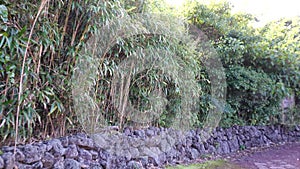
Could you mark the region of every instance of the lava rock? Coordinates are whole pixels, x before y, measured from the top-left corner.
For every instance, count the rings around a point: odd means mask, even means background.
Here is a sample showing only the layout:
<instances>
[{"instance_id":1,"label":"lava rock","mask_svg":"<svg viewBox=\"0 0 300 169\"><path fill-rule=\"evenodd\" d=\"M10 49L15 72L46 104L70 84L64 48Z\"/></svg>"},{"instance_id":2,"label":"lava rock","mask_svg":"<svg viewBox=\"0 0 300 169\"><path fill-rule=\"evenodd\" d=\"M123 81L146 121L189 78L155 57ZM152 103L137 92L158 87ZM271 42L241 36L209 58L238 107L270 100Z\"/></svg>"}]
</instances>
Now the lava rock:
<instances>
[{"instance_id":1,"label":"lava rock","mask_svg":"<svg viewBox=\"0 0 300 169\"><path fill-rule=\"evenodd\" d=\"M240 146L237 138L235 137L234 136L232 140L228 142L229 146L231 152L235 152L235 151L239 150Z\"/></svg>"},{"instance_id":2,"label":"lava rock","mask_svg":"<svg viewBox=\"0 0 300 169\"><path fill-rule=\"evenodd\" d=\"M193 148L191 148L189 152L190 153L186 153L188 154L188 158L190 158L192 160L197 159L200 155L200 154L197 149Z\"/></svg>"},{"instance_id":3,"label":"lava rock","mask_svg":"<svg viewBox=\"0 0 300 169\"><path fill-rule=\"evenodd\" d=\"M103 167L99 164L92 164L90 168L91 169L103 169Z\"/></svg>"},{"instance_id":4,"label":"lava rock","mask_svg":"<svg viewBox=\"0 0 300 169\"><path fill-rule=\"evenodd\" d=\"M39 147L38 146L34 146L29 144L30 145L27 145L25 146L23 152L24 150L25 158L24 162L27 164L29 164L40 161L42 158L42 153L38 151L39 149Z\"/></svg>"},{"instance_id":5,"label":"lava rock","mask_svg":"<svg viewBox=\"0 0 300 169\"><path fill-rule=\"evenodd\" d=\"M230 148L228 144L228 142L222 142L220 145L220 146L222 150L221 154L226 154L230 153Z\"/></svg>"},{"instance_id":6,"label":"lava rock","mask_svg":"<svg viewBox=\"0 0 300 169\"><path fill-rule=\"evenodd\" d=\"M91 161L92 159L92 154L88 151L84 149L79 149L79 156L84 159L87 160Z\"/></svg>"},{"instance_id":7,"label":"lava rock","mask_svg":"<svg viewBox=\"0 0 300 169\"><path fill-rule=\"evenodd\" d=\"M51 140L47 143L51 145L52 145L52 149L54 152L54 156L61 156L65 154L66 150L62 145L61 141L58 139L55 139Z\"/></svg>"},{"instance_id":8,"label":"lava rock","mask_svg":"<svg viewBox=\"0 0 300 169\"><path fill-rule=\"evenodd\" d=\"M32 164L32 168L36 169L43 168L43 163L40 161L37 162ZM20 166L20 168L21 168L21 167Z\"/></svg>"},{"instance_id":9,"label":"lava rock","mask_svg":"<svg viewBox=\"0 0 300 169\"><path fill-rule=\"evenodd\" d=\"M155 135L155 132L152 130L148 128L148 130L147 128L145 132L146 136L150 137Z\"/></svg>"},{"instance_id":10,"label":"lava rock","mask_svg":"<svg viewBox=\"0 0 300 169\"><path fill-rule=\"evenodd\" d=\"M0 169L4 168L5 164L3 159L0 155Z\"/></svg>"},{"instance_id":11,"label":"lava rock","mask_svg":"<svg viewBox=\"0 0 300 169\"><path fill-rule=\"evenodd\" d=\"M143 165L140 163L136 161L132 161L134 160L130 161L127 165L126 169L133 169L137 168L138 169L143 168Z\"/></svg>"},{"instance_id":12,"label":"lava rock","mask_svg":"<svg viewBox=\"0 0 300 169\"><path fill-rule=\"evenodd\" d=\"M62 137L58 139L60 140L63 147L68 147L69 143L69 138L67 137Z\"/></svg>"},{"instance_id":13,"label":"lava rock","mask_svg":"<svg viewBox=\"0 0 300 169\"><path fill-rule=\"evenodd\" d=\"M2 156L4 163L4 168L7 169L13 169L15 164L15 159L13 155L13 153L9 152L2 154Z\"/></svg>"},{"instance_id":14,"label":"lava rock","mask_svg":"<svg viewBox=\"0 0 300 169\"><path fill-rule=\"evenodd\" d=\"M81 169L79 162L75 161L77 160L71 159L66 159L64 162L64 168L67 169Z\"/></svg>"},{"instance_id":15,"label":"lava rock","mask_svg":"<svg viewBox=\"0 0 300 169\"><path fill-rule=\"evenodd\" d=\"M55 163L53 168L56 169L64 169L64 160L65 159L61 158Z\"/></svg>"},{"instance_id":16,"label":"lava rock","mask_svg":"<svg viewBox=\"0 0 300 169\"><path fill-rule=\"evenodd\" d=\"M55 159L53 155L48 152L47 151L42 159L43 166L46 168L52 168L55 162Z\"/></svg>"},{"instance_id":17,"label":"lava rock","mask_svg":"<svg viewBox=\"0 0 300 169\"><path fill-rule=\"evenodd\" d=\"M16 155L15 156L17 160L17 161L22 162L26 161L25 160L25 156L23 152L21 150L17 149L16 151Z\"/></svg>"},{"instance_id":18,"label":"lava rock","mask_svg":"<svg viewBox=\"0 0 300 169\"><path fill-rule=\"evenodd\" d=\"M77 157L79 153L78 154L77 146L73 144L71 145L69 145L66 150L65 154L66 158L76 158Z\"/></svg>"}]
</instances>

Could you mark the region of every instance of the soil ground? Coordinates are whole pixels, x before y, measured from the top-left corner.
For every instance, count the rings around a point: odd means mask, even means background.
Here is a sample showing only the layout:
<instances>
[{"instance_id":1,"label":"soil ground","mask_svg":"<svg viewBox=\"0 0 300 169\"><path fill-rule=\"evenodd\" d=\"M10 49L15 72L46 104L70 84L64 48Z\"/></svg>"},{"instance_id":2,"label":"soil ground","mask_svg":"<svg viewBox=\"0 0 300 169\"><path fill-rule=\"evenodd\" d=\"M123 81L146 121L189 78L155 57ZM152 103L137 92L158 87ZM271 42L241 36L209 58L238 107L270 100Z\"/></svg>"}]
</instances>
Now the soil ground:
<instances>
[{"instance_id":1,"label":"soil ground","mask_svg":"<svg viewBox=\"0 0 300 169\"><path fill-rule=\"evenodd\" d=\"M274 145L266 147L248 149L227 155L221 156L209 156L206 158L201 158L188 163L184 163L180 166L167 168L170 169L229 169L300 169L300 142L296 143L289 143Z\"/></svg>"},{"instance_id":2,"label":"soil ground","mask_svg":"<svg viewBox=\"0 0 300 169\"><path fill-rule=\"evenodd\" d=\"M248 169L300 169L300 143L286 143L286 144L267 147L268 148L258 148L250 150L247 150L229 155L230 156L223 157L225 160L233 164L240 166L241 168Z\"/></svg>"}]
</instances>

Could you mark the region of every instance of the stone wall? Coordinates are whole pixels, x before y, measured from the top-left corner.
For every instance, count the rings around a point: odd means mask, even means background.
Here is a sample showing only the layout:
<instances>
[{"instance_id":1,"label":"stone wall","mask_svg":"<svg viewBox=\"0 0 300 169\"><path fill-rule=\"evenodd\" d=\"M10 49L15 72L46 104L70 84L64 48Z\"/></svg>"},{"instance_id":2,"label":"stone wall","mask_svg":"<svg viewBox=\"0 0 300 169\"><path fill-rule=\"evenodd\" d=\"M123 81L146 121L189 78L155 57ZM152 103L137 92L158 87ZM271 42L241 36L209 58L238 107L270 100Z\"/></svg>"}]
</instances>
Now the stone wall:
<instances>
[{"instance_id":1,"label":"stone wall","mask_svg":"<svg viewBox=\"0 0 300 169\"><path fill-rule=\"evenodd\" d=\"M103 133L90 136L83 134L79 134L37 143L17 146L17 154L13 157L13 147L6 146L1 148L0 163L0 168L12 168L16 165L18 169L43 168L72 169L87 168L99 169L104 168L114 169L127 168L151 168L151 166L156 166L161 167L167 164L173 164L179 161L187 161L195 159L208 154L225 154L237 151L242 148L247 148L261 146L265 146L274 143L300 141L300 126L291 127L279 126L246 126L242 127L236 126L228 129L218 128L207 138L203 137L208 134L199 129L185 132L181 132L170 129L150 127L143 130L132 130L128 127L121 133L114 131L108 131Z\"/></svg>"}]
</instances>

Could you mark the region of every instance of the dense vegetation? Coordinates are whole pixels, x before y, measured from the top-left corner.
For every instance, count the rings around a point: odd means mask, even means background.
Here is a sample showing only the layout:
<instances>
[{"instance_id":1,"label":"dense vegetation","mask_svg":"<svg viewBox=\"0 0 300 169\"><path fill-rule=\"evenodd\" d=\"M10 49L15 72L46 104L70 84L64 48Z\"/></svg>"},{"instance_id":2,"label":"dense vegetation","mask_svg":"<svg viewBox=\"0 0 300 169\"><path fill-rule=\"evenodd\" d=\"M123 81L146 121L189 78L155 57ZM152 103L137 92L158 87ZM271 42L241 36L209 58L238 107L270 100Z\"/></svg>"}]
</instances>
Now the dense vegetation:
<instances>
[{"instance_id":1,"label":"dense vegetation","mask_svg":"<svg viewBox=\"0 0 300 169\"><path fill-rule=\"evenodd\" d=\"M253 28L250 23L254 21L253 16L246 14L232 14L230 4L225 3L205 5L194 1L188 2L181 12L175 11L159 0L138 1L72 0L65 1L47 0L22 0L17 3L11 0L0 0L0 137L2 141L9 141L19 134L19 142L35 138L42 139L59 136L78 131L94 132L102 125L117 125L121 127L132 124L141 127L152 125L168 127L175 127L174 120L181 121L188 120L192 127L202 127L209 111L216 106L212 97L211 79L204 61L209 56L206 50L193 43L192 38L188 38L193 24L203 32L203 39L213 47L220 58L226 74L227 89L226 102L220 125L227 127L234 125L265 125L284 122L290 124L297 122L299 107L290 110L289 121L282 121L280 102L285 97L293 95L298 104L300 99L299 48L300 18L286 18L272 22L261 28ZM140 72L141 67L127 67L121 63L132 55L137 56L136 60L152 62L156 59L165 61L166 65L150 66ZM87 44L95 35L105 38L97 44L103 44L94 51ZM89 77L81 76L82 72L75 72L90 67ZM132 33L111 40L109 36L119 35L127 31ZM144 112L143 116L149 119L134 119L136 113ZM177 72L185 72L193 79L185 78ZM148 115L147 111L154 111L155 117ZM153 93L160 93L161 98L153 97ZM74 83L74 75L82 79ZM79 95L87 91L89 92L87 97ZM102 34L108 26L109 34ZM132 23L139 20L143 26ZM135 61L130 61L131 65L139 65ZM82 66L81 62L86 62L86 67ZM216 77L223 74L217 71ZM220 83L219 88L225 88ZM196 105L192 100L197 100Z\"/></svg>"}]
</instances>

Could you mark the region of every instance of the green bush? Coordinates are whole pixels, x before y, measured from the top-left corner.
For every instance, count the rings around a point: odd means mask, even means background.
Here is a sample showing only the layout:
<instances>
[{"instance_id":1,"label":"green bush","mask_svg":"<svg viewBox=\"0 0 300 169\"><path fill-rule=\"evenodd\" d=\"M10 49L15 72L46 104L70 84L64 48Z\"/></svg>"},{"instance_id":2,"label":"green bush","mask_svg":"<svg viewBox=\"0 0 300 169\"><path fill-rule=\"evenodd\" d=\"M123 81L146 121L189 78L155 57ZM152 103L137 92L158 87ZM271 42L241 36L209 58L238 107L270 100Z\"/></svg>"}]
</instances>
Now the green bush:
<instances>
[{"instance_id":1,"label":"green bush","mask_svg":"<svg viewBox=\"0 0 300 169\"><path fill-rule=\"evenodd\" d=\"M66 4L61 1L52 1L43 6L44 1L40 0L32 1L18 1L18 3L8 0L0 2L0 42L0 83L1 99L0 106L1 120L0 135L1 140L4 141L8 138L14 138L16 129L17 106L20 102L19 122L19 141L23 141L33 137L45 139L50 136L61 136L73 130L80 130L80 126L76 125L78 122L73 112L71 92L71 77L78 51L93 30L93 26L106 21L121 8L112 2L82 1L68 1ZM23 90L20 101L18 102L19 87L21 75L23 78ZM20 74L22 66L25 50L27 50L27 55L24 61L24 75ZM29 47L26 49L29 34L32 29L32 36L29 42ZM96 15L99 20L92 20ZM41 15L37 16L39 10L41 11ZM36 25L33 24L36 18Z\"/></svg>"},{"instance_id":2,"label":"green bush","mask_svg":"<svg viewBox=\"0 0 300 169\"><path fill-rule=\"evenodd\" d=\"M263 72L264 71L255 70L239 66L234 66L227 69L228 96L227 98L231 108L235 110L236 115L239 119L243 119L246 124L256 125L261 124L265 125L271 123L273 119L277 118L280 109L279 107L279 103L284 96L284 91L282 91L282 83L278 83L269 75Z\"/></svg>"},{"instance_id":3,"label":"green bush","mask_svg":"<svg viewBox=\"0 0 300 169\"><path fill-rule=\"evenodd\" d=\"M292 89L296 97L297 103L299 103L300 97L300 66L299 68L300 62L299 58L300 52L299 54L300 42L299 32L300 26L300 17L296 17L292 18L284 18L280 20L272 22L268 24L259 31L266 40L268 42L267 49L267 54L265 57L269 64L264 65L270 70L277 73L284 84L288 88Z\"/></svg>"},{"instance_id":4,"label":"green bush","mask_svg":"<svg viewBox=\"0 0 300 169\"><path fill-rule=\"evenodd\" d=\"M206 5L196 2L187 5L187 9L184 13L187 18L207 35L216 49L226 70L227 82L227 104L222 122L222 125L229 126L233 124L264 124L277 123L281 117L277 115L281 113L279 107L282 98L289 95L289 93L295 93L296 97L296 102L299 102L299 80L300 76L299 71L299 54L298 50L299 46L299 18L290 19L286 19L266 25L263 29L255 29L249 25L253 20L253 16L246 14L231 14L231 8L229 3L221 3ZM202 107L209 107L210 101L203 98L201 103ZM209 89L205 91L209 96Z\"/></svg>"}]
</instances>

